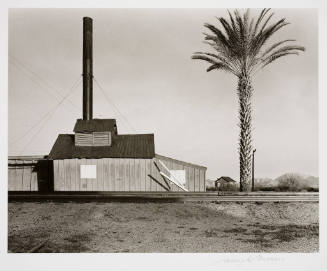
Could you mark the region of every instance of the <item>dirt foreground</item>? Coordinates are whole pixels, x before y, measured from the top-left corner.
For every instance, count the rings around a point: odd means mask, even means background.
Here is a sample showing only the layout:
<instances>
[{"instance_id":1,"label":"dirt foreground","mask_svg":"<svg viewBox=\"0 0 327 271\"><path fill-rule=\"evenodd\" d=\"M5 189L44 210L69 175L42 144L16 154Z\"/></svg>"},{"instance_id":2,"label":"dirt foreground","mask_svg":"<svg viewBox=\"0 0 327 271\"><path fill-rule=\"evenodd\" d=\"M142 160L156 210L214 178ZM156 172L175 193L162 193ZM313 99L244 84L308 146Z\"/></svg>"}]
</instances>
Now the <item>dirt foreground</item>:
<instances>
[{"instance_id":1,"label":"dirt foreground","mask_svg":"<svg viewBox=\"0 0 327 271\"><path fill-rule=\"evenodd\" d=\"M8 252L27 252L43 243L45 244L36 252L110 252L247 252L318 252L319 246L318 203L212 203L103 203L99 202L85 203L69 202L65 203L53 202L30 203L10 202L8 206Z\"/></svg>"}]
</instances>

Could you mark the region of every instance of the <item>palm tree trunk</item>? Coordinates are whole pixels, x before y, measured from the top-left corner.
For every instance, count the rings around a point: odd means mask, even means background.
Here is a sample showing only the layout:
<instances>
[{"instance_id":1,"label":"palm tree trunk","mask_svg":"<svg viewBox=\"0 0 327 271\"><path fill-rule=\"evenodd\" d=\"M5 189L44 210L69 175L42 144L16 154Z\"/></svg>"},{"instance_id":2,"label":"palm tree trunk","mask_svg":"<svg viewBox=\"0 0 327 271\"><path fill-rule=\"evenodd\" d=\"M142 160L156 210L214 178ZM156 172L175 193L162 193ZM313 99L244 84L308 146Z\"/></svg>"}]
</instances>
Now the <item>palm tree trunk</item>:
<instances>
[{"instance_id":1,"label":"palm tree trunk","mask_svg":"<svg viewBox=\"0 0 327 271\"><path fill-rule=\"evenodd\" d=\"M238 85L239 111L239 116L240 124L239 122L240 129L239 146L240 168L240 191L251 191L251 169L252 163L251 159L252 151L252 142L251 129L252 116L251 99L253 91L250 76L245 74L239 77Z\"/></svg>"}]
</instances>

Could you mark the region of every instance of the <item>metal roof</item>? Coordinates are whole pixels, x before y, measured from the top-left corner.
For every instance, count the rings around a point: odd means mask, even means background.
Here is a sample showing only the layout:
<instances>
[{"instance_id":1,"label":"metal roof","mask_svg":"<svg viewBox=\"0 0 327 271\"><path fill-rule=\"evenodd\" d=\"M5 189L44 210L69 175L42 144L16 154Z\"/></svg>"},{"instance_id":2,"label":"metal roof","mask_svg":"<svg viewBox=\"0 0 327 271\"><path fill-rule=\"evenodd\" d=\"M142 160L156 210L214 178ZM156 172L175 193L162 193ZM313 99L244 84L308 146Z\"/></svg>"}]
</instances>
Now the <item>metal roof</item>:
<instances>
[{"instance_id":1,"label":"metal roof","mask_svg":"<svg viewBox=\"0 0 327 271\"><path fill-rule=\"evenodd\" d=\"M112 146L75 146L74 141L74 134L60 134L50 152L48 159L61 159L84 158L92 159L103 158L139 158L150 159L154 157L155 155L154 138L154 134L139 134L117 135L113 141Z\"/></svg>"},{"instance_id":2,"label":"metal roof","mask_svg":"<svg viewBox=\"0 0 327 271\"><path fill-rule=\"evenodd\" d=\"M231 178L227 176L223 176L219 178L215 181L217 182L221 182L224 181L230 183L232 183L237 182Z\"/></svg>"},{"instance_id":3,"label":"metal roof","mask_svg":"<svg viewBox=\"0 0 327 271\"><path fill-rule=\"evenodd\" d=\"M115 119L93 119L89 120L77 119L74 129L75 134L76 133L91 132L100 132L111 131L115 131L115 134L117 134L117 130L116 121Z\"/></svg>"},{"instance_id":4,"label":"metal roof","mask_svg":"<svg viewBox=\"0 0 327 271\"><path fill-rule=\"evenodd\" d=\"M195 168L204 169L204 170L208 169L204 166L199 165L191 163L186 162L179 160L169 157L157 154L155 154L155 157L159 159L168 160L172 161L177 164L179 164L183 166L187 166Z\"/></svg>"}]
</instances>

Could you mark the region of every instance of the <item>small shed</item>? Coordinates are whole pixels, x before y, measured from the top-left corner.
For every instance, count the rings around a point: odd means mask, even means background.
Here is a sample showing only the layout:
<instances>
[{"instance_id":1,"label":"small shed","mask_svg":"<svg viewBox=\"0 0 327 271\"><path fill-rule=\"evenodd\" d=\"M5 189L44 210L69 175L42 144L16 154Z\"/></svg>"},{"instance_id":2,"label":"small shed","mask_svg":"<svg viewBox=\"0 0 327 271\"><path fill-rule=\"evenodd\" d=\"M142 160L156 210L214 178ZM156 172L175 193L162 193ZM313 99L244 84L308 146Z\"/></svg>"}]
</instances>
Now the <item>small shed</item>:
<instances>
[{"instance_id":1,"label":"small shed","mask_svg":"<svg viewBox=\"0 0 327 271\"><path fill-rule=\"evenodd\" d=\"M52 182L52 174L53 170L51 161L47 160L47 156L8 156L8 191L47 191L51 190Z\"/></svg>"},{"instance_id":2,"label":"small shed","mask_svg":"<svg viewBox=\"0 0 327 271\"><path fill-rule=\"evenodd\" d=\"M222 176L219 178L217 178L216 182L215 180L215 185L216 189L221 186L224 185L229 184L233 184L237 182L230 177L226 176Z\"/></svg>"}]
</instances>

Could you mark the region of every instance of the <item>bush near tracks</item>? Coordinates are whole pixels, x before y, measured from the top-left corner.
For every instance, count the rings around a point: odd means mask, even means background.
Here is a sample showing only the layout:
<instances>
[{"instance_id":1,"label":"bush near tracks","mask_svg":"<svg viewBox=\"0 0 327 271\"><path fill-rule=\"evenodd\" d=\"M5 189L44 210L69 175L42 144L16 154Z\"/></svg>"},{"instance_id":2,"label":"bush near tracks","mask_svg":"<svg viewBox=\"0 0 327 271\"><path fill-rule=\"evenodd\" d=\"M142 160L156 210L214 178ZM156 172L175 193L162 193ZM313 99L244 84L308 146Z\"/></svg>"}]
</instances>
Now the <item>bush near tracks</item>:
<instances>
[{"instance_id":1,"label":"bush near tracks","mask_svg":"<svg viewBox=\"0 0 327 271\"><path fill-rule=\"evenodd\" d=\"M282 175L275 179L263 178L259 179L255 179L255 187L254 191L264 191L285 192L319 192L319 180L317 177L309 176L304 176L299 174L291 173L287 173ZM239 183L226 183L228 184L223 184L219 186L219 191L239 191ZM207 191L216 191L216 187L207 187Z\"/></svg>"}]
</instances>

